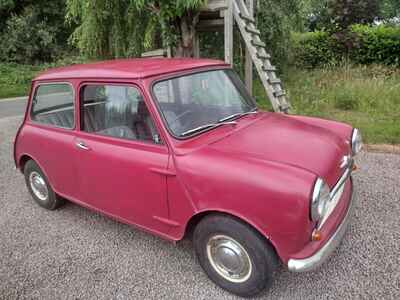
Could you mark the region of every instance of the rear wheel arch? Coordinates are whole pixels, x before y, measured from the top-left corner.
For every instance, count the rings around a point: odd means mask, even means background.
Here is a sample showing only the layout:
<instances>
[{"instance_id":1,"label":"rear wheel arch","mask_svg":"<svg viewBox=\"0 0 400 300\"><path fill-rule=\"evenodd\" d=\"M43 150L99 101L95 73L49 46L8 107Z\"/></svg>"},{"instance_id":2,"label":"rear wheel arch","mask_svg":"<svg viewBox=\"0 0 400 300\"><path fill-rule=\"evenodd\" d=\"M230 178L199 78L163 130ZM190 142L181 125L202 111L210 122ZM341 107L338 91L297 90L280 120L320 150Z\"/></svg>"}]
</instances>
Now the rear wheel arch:
<instances>
[{"instance_id":1,"label":"rear wheel arch","mask_svg":"<svg viewBox=\"0 0 400 300\"><path fill-rule=\"evenodd\" d=\"M34 201L40 206L50 210L53 210L61 206L65 201L64 199L59 197L54 191L49 182L48 179L39 165L32 159L28 159L25 163L23 170L24 175L26 184L29 191Z\"/></svg>"},{"instance_id":2,"label":"rear wheel arch","mask_svg":"<svg viewBox=\"0 0 400 300\"><path fill-rule=\"evenodd\" d=\"M25 154L21 155L18 161L19 163L19 169L24 175L24 169L26 165L27 162L31 160L37 164L40 169L46 177L52 189L55 191L53 184L47 173L46 169L43 167L41 163L32 156L28 154Z\"/></svg>"},{"instance_id":3,"label":"rear wheel arch","mask_svg":"<svg viewBox=\"0 0 400 300\"><path fill-rule=\"evenodd\" d=\"M23 173L24 171L25 166L28 161L31 160L35 160L32 157L26 154L23 155L19 158L18 163L19 170Z\"/></svg>"},{"instance_id":4,"label":"rear wheel arch","mask_svg":"<svg viewBox=\"0 0 400 300\"><path fill-rule=\"evenodd\" d=\"M241 217L231 213L227 212L214 210L208 211L203 211L196 214L192 216L186 224L183 238L191 239L194 231L197 225L203 220L208 217L213 216L221 216L233 219L242 223L246 225L250 228L264 240L268 244L272 247L275 252L276 256L281 260L279 253L275 244L268 236L264 235L258 227L247 220Z\"/></svg>"}]
</instances>

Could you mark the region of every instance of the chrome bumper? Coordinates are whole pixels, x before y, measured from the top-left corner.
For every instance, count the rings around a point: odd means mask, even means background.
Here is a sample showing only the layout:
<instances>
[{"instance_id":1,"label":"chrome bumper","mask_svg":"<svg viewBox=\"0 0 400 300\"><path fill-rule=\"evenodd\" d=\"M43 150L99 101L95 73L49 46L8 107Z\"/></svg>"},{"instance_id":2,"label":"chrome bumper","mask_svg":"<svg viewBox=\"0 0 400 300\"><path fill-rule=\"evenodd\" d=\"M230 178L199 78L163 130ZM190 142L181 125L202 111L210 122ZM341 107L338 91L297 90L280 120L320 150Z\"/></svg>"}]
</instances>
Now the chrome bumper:
<instances>
[{"instance_id":1,"label":"chrome bumper","mask_svg":"<svg viewBox=\"0 0 400 300\"><path fill-rule=\"evenodd\" d=\"M289 271L296 272L303 272L315 270L317 268L326 261L339 245L343 238L352 217L354 208L355 196L354 190L352 187L352 193L351 200L349 205L348 210L342 222L339 226L336 231L332 236L325 244L321 249L312 256L304 259L289 259L288 263L288 267Z\"/></svg>"}]
</instances>

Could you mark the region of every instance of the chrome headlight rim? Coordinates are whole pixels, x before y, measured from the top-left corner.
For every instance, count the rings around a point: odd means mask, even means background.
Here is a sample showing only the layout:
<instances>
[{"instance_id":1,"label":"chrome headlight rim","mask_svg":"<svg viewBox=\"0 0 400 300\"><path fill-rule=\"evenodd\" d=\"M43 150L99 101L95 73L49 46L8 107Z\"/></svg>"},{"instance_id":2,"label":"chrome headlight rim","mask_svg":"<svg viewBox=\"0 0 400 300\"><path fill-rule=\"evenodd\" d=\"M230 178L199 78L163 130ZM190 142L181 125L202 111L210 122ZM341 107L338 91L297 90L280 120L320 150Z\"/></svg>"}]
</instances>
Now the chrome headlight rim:
<instances>
[{"instance_id":1,"label":"chrome headlight rim","mask_svg":"<svg viewBox=\"0 0 400 300\"><path fill-rule=\"evenodd\" d=\"M354 128L352 133L351 142L351 146L353 155L356 155L361 152L363 146L362 137L362 136L358 128Z\"/></svg>"},{"instance_id":2,"label":"chrome headlight rim","mask_svg":"<svg viewBox=\"0 0 400 300\"><path fill-rule=\"evenodd\" d=\"M318 177L314 185L311 202L310 209L310 216L312 221L317 222L321 220L324 216L326 212L327 205L330 199L330 191L329 187L322 178Z\"/></svg>"}]
</instances>

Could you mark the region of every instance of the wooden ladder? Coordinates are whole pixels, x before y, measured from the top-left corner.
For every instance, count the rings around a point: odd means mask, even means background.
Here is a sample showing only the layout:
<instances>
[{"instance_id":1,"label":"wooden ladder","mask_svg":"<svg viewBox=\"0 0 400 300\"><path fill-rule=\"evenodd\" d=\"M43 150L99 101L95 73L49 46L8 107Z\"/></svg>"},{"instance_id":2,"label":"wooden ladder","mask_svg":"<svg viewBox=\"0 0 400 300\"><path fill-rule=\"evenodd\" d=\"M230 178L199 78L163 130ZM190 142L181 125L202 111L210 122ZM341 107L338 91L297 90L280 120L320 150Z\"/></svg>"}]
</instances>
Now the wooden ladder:
<instances>
[{"instance_id":1,"label":"wooden ladder","mask_svg":"<svg viewBox=\"0 0 400 300\"><path fill-rule=\"evenodd\" d=\"M256 27L254 18L250 14L244 0L227 0L231 2L234 18L247 47L249 53L255 66L264 87L273 107L274 111L278 112L287 113L290 107L284 90L283 90L281 81L276 74L276 68L272 65L270 60L271 56L267 52L265 43L260 40L260 32Z\"/></svg>"}]
</instances>

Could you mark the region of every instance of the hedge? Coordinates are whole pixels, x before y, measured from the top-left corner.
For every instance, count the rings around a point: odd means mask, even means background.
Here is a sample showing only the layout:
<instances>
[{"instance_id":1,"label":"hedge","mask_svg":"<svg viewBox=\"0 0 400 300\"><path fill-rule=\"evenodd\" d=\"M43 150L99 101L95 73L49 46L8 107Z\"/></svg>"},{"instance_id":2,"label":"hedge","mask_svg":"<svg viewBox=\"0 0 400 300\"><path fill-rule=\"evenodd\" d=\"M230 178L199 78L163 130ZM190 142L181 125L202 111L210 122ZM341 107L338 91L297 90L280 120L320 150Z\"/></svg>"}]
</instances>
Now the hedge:
<instances>
[{"instance_id":1,"label":"hedge","mask_svg":"<svg viewBox=\"0 0 400 300\"><path fill-rule=\"evenodd\" d=\"M310 68L338 63L343 60L349 60L355 63L362 64L380 64L400 66L400 27L384 25L375 26L361 25L354 25L347 33L335 34L331 34L325 31L320 31L305 33L293 33L292 36L292 59L294 64L298 66Z\"/></svg>"}]
</instances>

